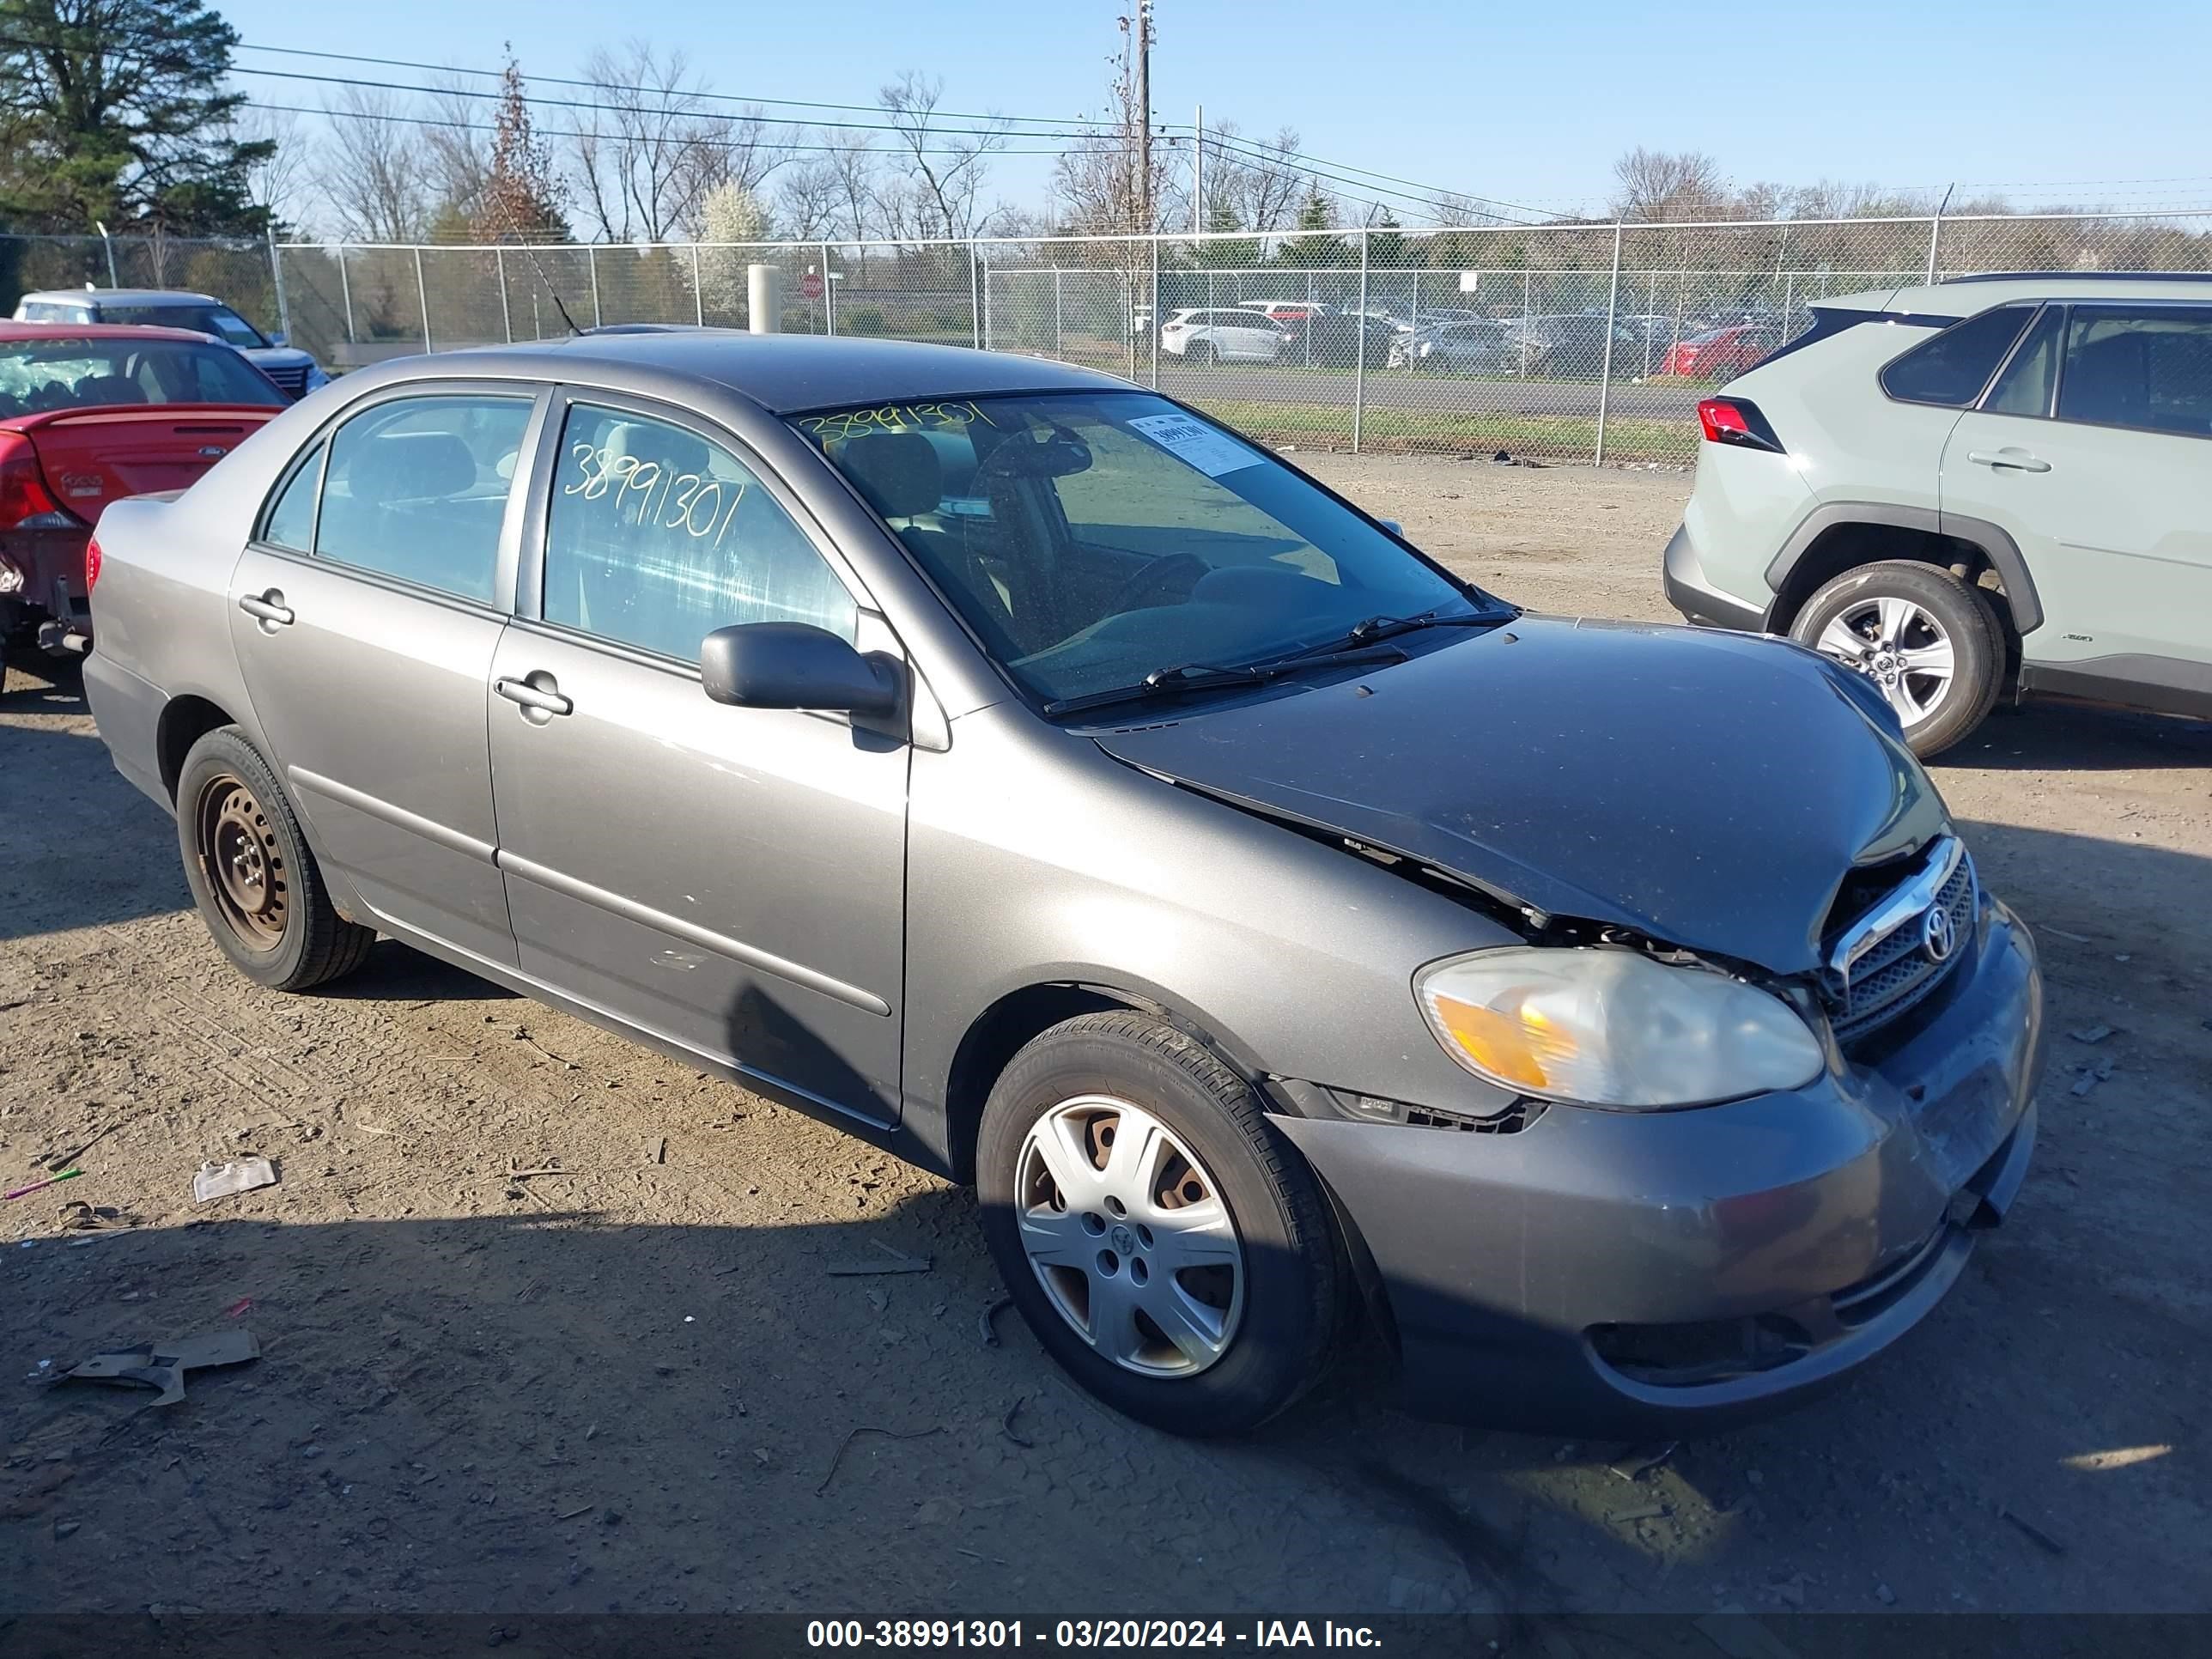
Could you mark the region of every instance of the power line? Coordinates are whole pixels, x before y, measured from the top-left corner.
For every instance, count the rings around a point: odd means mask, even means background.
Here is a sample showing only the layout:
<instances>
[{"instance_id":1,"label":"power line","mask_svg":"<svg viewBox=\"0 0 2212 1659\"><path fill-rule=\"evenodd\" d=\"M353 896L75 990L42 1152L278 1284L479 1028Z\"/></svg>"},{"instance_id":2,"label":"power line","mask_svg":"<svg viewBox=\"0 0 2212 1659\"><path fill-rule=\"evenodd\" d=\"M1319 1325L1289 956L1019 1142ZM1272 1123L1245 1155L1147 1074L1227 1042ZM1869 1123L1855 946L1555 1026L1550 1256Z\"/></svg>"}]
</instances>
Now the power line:
<instances>
[{"instance_id":1,"label":"power line","mask_svg":"<svg viewBox=\"0 0 2212 1659\"><path fill-rule=\"evenodd\" d=\"M1279 149L1261 141L1249 140L1240 134L1222 134L1218 129L1206 136L1206 143L1231 147L1231 150L1257 159L1273 161L1294 158L1336 173L1355 174L1421 191L1423 199L1431 202L1446 198L1547 217L1557 216L1547 210L1436 185L1316 157L1301 151ZM1166 124L1168 131L1182 132L1194 131L1186 124ZM1504 219L1503 213L1489 216Z\"/></svg>"}]
</instances>

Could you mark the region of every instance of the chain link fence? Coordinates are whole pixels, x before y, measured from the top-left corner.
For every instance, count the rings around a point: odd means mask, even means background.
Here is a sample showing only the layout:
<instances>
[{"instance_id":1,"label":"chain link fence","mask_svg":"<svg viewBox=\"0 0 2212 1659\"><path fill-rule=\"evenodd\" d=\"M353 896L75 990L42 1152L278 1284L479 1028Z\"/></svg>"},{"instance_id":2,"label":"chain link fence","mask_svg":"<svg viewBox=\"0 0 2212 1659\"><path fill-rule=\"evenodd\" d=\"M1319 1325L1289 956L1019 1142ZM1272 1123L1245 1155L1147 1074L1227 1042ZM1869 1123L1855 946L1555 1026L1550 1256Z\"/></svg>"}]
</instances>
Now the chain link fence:
<instances>
[{"instance_id":1,"label":"chain link fence","mask_svg":"<svg viewBox=\"0 0 2212 1659\"><path fill-rule=\"evenodd\" d=\"M748 268L765 263L781 272L781 331L945 343L1036 355L1153 385L1277 446L1486 455L1559 462L1681 467L1695 459L1697 400L1803 329L1823 297L1995 270L2212 272L2212 216L2065 215L1656 224L1584 223L1180 237L484 247L297 244L100 237L0 238L0 296L85 285L185 288L212 294L341 372L398 355L565 336L570 330L637 322L750 327Z\"/></svg>"}]
</instances>

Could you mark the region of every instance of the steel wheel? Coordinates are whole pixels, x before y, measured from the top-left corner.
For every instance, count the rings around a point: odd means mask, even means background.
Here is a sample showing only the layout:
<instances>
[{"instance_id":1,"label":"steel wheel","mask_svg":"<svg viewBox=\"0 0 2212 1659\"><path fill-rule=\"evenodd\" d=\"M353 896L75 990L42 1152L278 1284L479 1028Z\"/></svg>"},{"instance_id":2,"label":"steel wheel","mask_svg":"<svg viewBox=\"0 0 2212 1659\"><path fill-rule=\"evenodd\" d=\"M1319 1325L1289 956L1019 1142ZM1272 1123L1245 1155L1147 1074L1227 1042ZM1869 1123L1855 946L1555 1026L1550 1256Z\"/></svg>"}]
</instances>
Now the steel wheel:
<instances>
[{"instance_id":1,"label":"steel wheel","mask_svg":"<svg viewBox=\"0 0 2212 1659\"><path fill-rule=\"evenodd\" d=\"M1030 1126L1021 1147L1016 1174L1016 1215L1020 1244L1054 1308L1101 1356L1126 1370L1150 1376L1188 1376L1206 1370L1228 1351L1243 1308L1245 1264L1235 1226L1212 1177L1187 1146L1156 1117L1125 1099L1084 1095L1049 1109Z\"/></svg>"},{"instance_id":2,"label":"steel wheel","mask_svg":"<svg viewBox=\"0 0 2212 1659\"><path fill-rule=\"evenodd\" d=\"M1814 641L1816 648L1874 681L1906 726L1929 720L1950 696L1956 675L1953 641L1945 628L1928 610L1904 597L1871 596L1843 610L1829 621Z\"/></svg>"},{"instance_id":3,"label":"steel wheel","mask_svg":"<svg viewBox=\"0 0 2212 1659\"><path fill-rule=\"evenodd\" d=\"M201 787L195 807L199 857L220 915L241 945L254 951L275 951L283 941L290 900L289 874L274 826L251 787L234 775L218 772Z\"/></svg>"}]
</instances>

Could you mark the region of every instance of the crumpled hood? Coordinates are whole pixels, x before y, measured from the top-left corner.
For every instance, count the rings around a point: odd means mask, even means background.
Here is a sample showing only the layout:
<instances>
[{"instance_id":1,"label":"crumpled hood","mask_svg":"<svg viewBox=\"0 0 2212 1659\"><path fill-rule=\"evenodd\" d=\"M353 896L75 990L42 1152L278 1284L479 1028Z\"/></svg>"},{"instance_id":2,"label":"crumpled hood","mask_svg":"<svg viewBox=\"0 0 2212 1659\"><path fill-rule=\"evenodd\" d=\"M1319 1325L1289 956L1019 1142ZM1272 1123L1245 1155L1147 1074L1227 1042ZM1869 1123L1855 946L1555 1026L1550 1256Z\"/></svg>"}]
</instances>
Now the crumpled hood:
<instances>
[{"instance_id":1,"label":"crumpled hood","mask_svg":"<svg viewBox=\"0 0 2212 1659\"><path fill-rule=\"evenodd\" d=\"M1115 758L1194 788L1413 857L1549 914L1631 927L1657 939L1795 975L1817 968L1821 930L1846 871L1917 848L1948 821L1940 796L1901 740L1850 685L1846 672L1802 648L1751 636L1678 627L1528 618L1474 635L1412 636L1416 659L1319 686L1290 684L1250 702L1157 715L1159 724L1093 735Z\"/></svg>"}]
</instances>

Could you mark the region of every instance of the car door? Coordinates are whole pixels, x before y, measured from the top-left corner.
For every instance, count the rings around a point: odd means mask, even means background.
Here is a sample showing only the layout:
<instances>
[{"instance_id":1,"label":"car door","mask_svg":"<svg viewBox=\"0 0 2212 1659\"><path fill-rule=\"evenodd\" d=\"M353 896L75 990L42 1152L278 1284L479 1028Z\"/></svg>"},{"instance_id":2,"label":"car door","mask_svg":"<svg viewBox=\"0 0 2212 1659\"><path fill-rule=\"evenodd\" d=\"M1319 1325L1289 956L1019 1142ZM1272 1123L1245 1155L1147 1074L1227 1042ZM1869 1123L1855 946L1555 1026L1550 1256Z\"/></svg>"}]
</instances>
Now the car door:
<instances>
[{"instance_id":1,"label":"car door","mask_svg":"<svg viewBox=\"0 0 2212 1659\"><path fill-rule=\"evenodd\" d=\"M678 411L579 391L546 434L547 474L530 540L543 554L493 665L491 763L508 903L523 971L702 1059L881 1123L897 1117L903 953L907 743L841 714L734 708L708 700L696 667L700 641L717 627L756 621L807 621L871 649L904 653L794 498L726 435Z\"/></svg>"},{"instance_id":2,"label":"car door","mask_svg":"<svg viewBox=\"0 0 2212 1659\"><path fill-rule=\"evenodd\" d=\"M2025 642L2027 659L2128 680L2172 684L2180 662L2179 680L2211 691L2212 685L2212 306L2104 302L2045 307L1982 399L1954 426L1943 453L1942 487L1945 527L1974 518L2000 526L2021 549L2046 620Z\"/></svg>"},{"instance_id":3,"label":"car door","mask_svg":"<svg viewBox=\"0 0 2212 1659\"><path fill-rule=\"evenodd\" d=\"M344 876L383 923L428 934L490 962L515 960L495 846L486 715L490 667L511 599L523 496L513 488L545 398L530 386L458 383L427 389L415 384L350 411L294 465L234 571L231 585L233 642L254 712L323 861Z\"/></svg>"}]
</instances>

